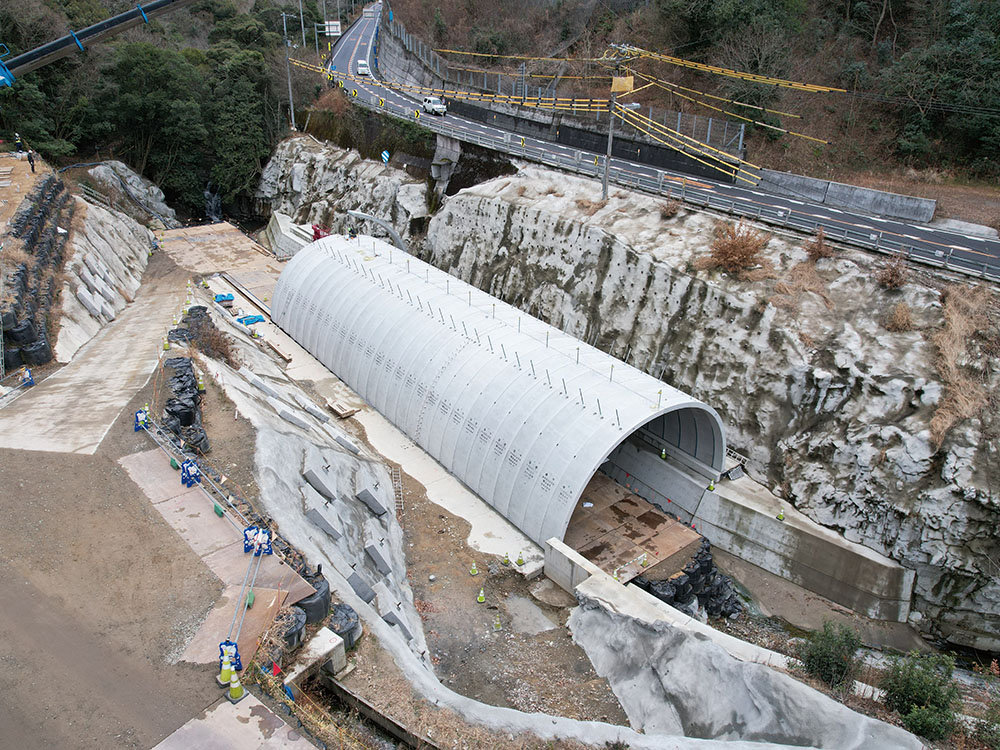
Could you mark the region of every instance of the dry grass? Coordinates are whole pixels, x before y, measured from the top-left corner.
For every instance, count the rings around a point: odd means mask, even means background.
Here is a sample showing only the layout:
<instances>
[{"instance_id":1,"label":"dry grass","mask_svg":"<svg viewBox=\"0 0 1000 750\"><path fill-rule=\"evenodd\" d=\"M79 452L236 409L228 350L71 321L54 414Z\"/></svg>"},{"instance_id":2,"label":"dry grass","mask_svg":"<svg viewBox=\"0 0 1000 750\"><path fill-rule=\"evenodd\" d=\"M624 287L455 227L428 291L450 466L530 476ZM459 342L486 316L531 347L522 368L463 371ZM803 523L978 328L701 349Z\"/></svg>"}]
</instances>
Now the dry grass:
<instances>
[{"instance_id":1,"label":"dry grass","mask_svg":"<svg viewBox=\"0 0 1000 750\"><path fill-rule=\"evenodd\" d=\"M962 362L968 354L970 344L975 334L989 324L986 310L991 298L990 291L980 286L969 289L961 285L952 285L943 292L944 325L935 331L930 340L938 351L936 362L937 368L945 387L945 396L940 402L930 424L931 434L936 444L940 446L950 429L956 424L975 415L987 402L987 390L968 373Z\"/></svg>"},{"instance_id":2,"label":"dry grass","mask_svg":"<svg viewBox=\"0 0 1000 750\"><path fill-rule=\"evenodd\" d=\"M230 336L223 332L213 325L202 325L195 332L192 341L197 348L208 357L226 362L231 367L238 368L240 364L236 349Z\"/></svg>"},{"instance_id":3,"label":"dry grass","mask_svg":"<svg viewBox=\"0 0 1000 750\"><path fill-rule=\"evenodd\" d=\"M883 287L890 290L895 290L900 288L905 284L909 277L909 271L905 258L902 254L898 254L891 257L875 275L876 282Z\"/></svg>"},{"instance_id":4,"label":"dry grass","mask_svg":"<svg viewBox=\"0 0 1000 750\"><path fill-rule=\"evenodd\" d=\"M681 201L672 198L671 200L665 201L659 203L660 212L662 220L669 220L677 216L681 208Z\"/></svg>"},{"instance_id":5,"label":"dry grass","mask_svg":"<svg viewBox=\"0 0 1000 750\"><path fill-rule=\"evenodd\" d=\"M763 253L773 235L762 232L741 220L737 225L727 221L717 226L711 248L711 255L696 260L695 267L700 269L713 268L720 268L743 280L754 281L771 276L772 266Z\"/></svg>"},{"instance_id":6,"label":"dry grass","mask_svg":"<svg viewBox=\"0 0 1000 750\"><path fill-rule=\"evenodd\" d=\"M30 266L32 261L32 256L23 249L22 243L11 238L7 238L0 250L0 261L5 269L9 271L18 265L23 264Z\"/></svg>"},{"instance_id":7,"label":"dry grass","mask_svg":"<svg viewBox=\"0 0 1000 750\"><path fill-rule=\"evenodd\" d=\"M518 196L522 197L526 194L527 190L527 186L522 184L517 187L516 192Z\"/></svg>"},{"instance_id":8,"label":"dry grass","mask_svg":"<svg viewBox=\"0 0 1000 750\"><path fill-rule=\"evenodd\" d=\"M773 306L785 309L797 309L801 300L802 295L808 292L814 293L821 298L828 309L832 309L833 303L828 294L824 280L820 277L813 262L807 261L796 265L789 272L786 277L775 285L775 294L768 300Z\"/></svg>"},{"instance_id":9,"label":"dry grass","mask_svg":"<svg viewBox=\"0 0 1000 750\"><path fill-rule=\"evenodd\" d=\"M587 216L593 216L598 211L607 206L607 201L591 201L587 199L577 199L576 202L577 207Z\"/></svg>"},{"instance_id":10,"label":"dry grass","mask_svg":"<svg viewBox=\"0 0 1000 750\"><path fill-rule=\"evenodd\" d=\"M885 328L892 332L904 332L913 330L915 323L910 306L906 303L901 301L895 304L887 317L885 324Z\"/></svg>"},{"instance_id":11,"label":"dry grass","mask_svg":"<svg viewBox=\"0 0 1000 750\"><path fill-rule=\"evenodd\" d=\"M544 195L549 195L557 197L563 197L563 193L559 191L557 187L553 185L551 185L545 190Z\"/></svg>"},{"instance_id":12,"label":"dry grass","mask_svg":"<svg viewBox=\"0 0 1000 750\"><path fill-rule=\"evenodd\" d=\"M818 261L819 259L832 257L836 254L834 248L827 243L825 239L825 233L823 229L819 228L816 233L815 237L805 247L806 252L810 260L814 262Z\"/></svg>"}]
</instances>

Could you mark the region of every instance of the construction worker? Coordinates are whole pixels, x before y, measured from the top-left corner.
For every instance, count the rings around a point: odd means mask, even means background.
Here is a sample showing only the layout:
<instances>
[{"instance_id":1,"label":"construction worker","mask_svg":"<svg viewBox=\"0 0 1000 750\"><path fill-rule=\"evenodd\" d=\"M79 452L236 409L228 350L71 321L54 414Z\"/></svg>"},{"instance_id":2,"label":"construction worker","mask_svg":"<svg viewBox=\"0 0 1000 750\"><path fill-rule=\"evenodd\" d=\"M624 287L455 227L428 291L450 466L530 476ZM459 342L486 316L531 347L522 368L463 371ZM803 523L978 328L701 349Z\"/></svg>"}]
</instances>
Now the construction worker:
<instances>
[{"instance_id":1,"label":"construction worker","mask_svg":"<svg viewBox=\"0 0 1000 750\"><path fill-rule=\"evenodd\" d=\"M33 174L35 171L35 161L33 153L30 149L27 153L27 160Z\"/></svg>"},{"instance_id":2,"label":"construction worker","mask_svg":"<svg viewBox=\"0 0 1000 750\"><path fill-rule=\"evenodd\" d=\"M24 143L19 133L15 133L14 142L15 151L18 153L24 152L25 148Z\"/></svg>"}]
</instances>

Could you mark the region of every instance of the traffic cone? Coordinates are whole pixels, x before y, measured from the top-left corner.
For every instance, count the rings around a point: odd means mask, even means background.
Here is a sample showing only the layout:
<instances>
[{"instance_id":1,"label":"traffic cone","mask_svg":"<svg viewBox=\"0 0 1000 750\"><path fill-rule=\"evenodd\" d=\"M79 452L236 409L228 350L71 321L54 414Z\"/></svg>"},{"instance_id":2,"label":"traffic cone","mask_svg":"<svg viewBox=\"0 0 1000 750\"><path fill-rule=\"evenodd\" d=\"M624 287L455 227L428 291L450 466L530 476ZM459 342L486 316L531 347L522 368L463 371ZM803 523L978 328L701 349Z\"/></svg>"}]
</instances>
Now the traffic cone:
<instances>
[{"instance_id":1,"label":"traffic cone","mask_svg":"<svg viewBox=\"0 0 1000 750\"><path fill-rule=\"evenodd\" d=\"M469 572L471 576L477 576L479 573L475 561L473 561L470 569Z\"/></svg>"},{"instance_id":2,"label":"traffic cone","mask_svg":"<svg viewBox=\"0 0 1000 750\"><path fill-rule=\"evenodd\" d=\"M485 602L485 598L484 589L481 587L478 594L477 598L477 602L479 603L483 603Z\"/></svg>"},{"instance_id":3,"label":"traffic cone","mask_svg":"<svg viewBox=\"0 0 1000 750\"><path fill-rule=\"evenodd\" d=\"M522 553L519 552L518 557L515 563L519 566L523 566L525 561L524 561Z\"/></svg>"},{"instance_id":4,"label":"traffic cone","mask_svg":"<svg viewBox=\"0 0 1000 750\"><path fill-rule=\"evenodd\" d=\"M499 613L497 614L494 621L493 626L493 631L496 632L502 631L503 629Z\"/></svg>"},{"instance_id":5,"label":"traffic cone","mask_svg":"<svg viewBox=\"0 0 1000 750\"><path fill-rule=\"evenodd\" d=\"M661 459L665 460L666 458L666 453L665 449L661 449L661 453L660 455Z\"/></svg>"},{"instance_id":6,"label":"traffic cone","mask_svg":"<svg viewBox=\"0 0 1000 750\"><path fill-rule=\"evenodd\" d=\"M247 696L247 690L240 684L239 676L235 669L232 673L229 690L228 699L231 703L235 704Z\"/></svg>"},{"instance_id":7,"label":"traffic cone","mask_svg":"<svg viewBox=\"0 0 1000 750\"><path fill-rule=\"evenodd\" d=\"M197 390L202 393L206 390L204 385L202 376L199 373L197 384Z\"/></svg>"},{"instance_id":8,"label":"traffic cone","mask_svg":"<svg viewBox=\"0 0 1000 750\"><path fill-rule=\"evenodd\" d=\"M508 567L511 563L511 561L508 554L505 551L505 553L502 560L502 564Z\"/></svg>"},{"instance_id":9,"label":"traffic cone","mask_svg":"<svg viewBox=\"0 0 1000 750\"><path fill-rule=\"evenodd\" d=\"M708 488L709 491L714 491L715 487L714 485L714 481L710 481Z\"/></svg>"},{"instance_id":10,"label":"traffic cone","mask_svg":"<svg viewBox=\"0 0 1000 750\"><path fill-rule=\"evenodd\" d=\"M784 510L780 510L776 517L778 521L783 521L785 517L783 511Z\"/></svg>"},{"instance_id":11,"label":"traffic cone","mask_svg":"<svg viewBox=\"0 0 1000 750\"><path fill-rule=\"evenodd\" d=\"M166 351L170 349L168 338L165 335L163 338L163 350Z\"/></svg>"},{"instance_id":12,"label":"traffic cone","mask_svg":"<svg viewBox=\"0 0 1000 750\"><path fill-rule=\"evenodd\" d=\"M220 687L225 688L229 686L233 673L232 665L230 657L228 653L224 655L220 673L217 675L216 680Z\"/></svg>"}]
</instances>

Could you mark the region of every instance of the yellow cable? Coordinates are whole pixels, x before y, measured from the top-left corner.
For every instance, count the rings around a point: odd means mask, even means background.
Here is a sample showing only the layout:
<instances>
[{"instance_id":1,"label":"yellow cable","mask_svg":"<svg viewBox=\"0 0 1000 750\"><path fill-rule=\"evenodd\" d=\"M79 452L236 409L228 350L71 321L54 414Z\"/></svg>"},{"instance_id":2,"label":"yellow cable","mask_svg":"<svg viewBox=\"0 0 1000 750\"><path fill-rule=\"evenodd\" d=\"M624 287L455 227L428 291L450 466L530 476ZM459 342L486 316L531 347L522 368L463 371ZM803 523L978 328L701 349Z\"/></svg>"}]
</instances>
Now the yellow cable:
<instances>
[{"instance_id":1,"label":"yellow cable","mask_svg":"<svg viewBox=\"0 0 1000 750\"><path fill-rule=\"evenodd\" d=\"M753 119L715 106L698 100L676 91L672 91L669 87L670 83L653 79L648 85L655 85L677 96L695 104L756 125L787 134L824 144L829 145L829 141L787 129L764 122ZM637 76L648 80L647 76L637 72Z\"/></svg>"},{"instance_id":2,"label":"yellow cable","mask_svg":"<svg viewBox=\"0 0 1000 750\"><path fill-rule=\"evenodd\" d=\"M685 149L666 141L626 118L632 114L630 110L624 109L620 112L615 110L615 115L624 122L647 135L654 140L672 149L705 166L752 185L757 185L754 181L741 176L742 169L735 167L735 172L731 164L729 169L725 169L698 158ZM706 158L714 160L722 164L727 164L727 162L717 157L695 148L694 150Z\"/></svg>"},{"instance_id":3,"label":"yellow cable","mask_svg":"<svg viewBox=\"0 0 1000 750\"><path fill-rule=\"evenodd\" d=\"M644 57L679 66L701 71L762 84L795 89L815 93L848 93L843 89L813 84L808 84L730 69L705 64L648 51L637 47L627 46L625 50L640 57Z\"/></svg>"},{"instance_id":4,"label":"yellow cable","mask_svg":"<svg viewBox=\"0 0 1000 750\"><path fill-rule=\"evenodd\" d=\"M707 149L724 156L726 160L733 159L754 169L761 169L761 167L743 159L734 156L725 151L718 149L696 139L655 121L641 114L625 108L621 107L624 110L628 112L641 121L646 123L663 134L672 137L681 139L699 149Z\"/></svg>"},{"instance_id":5,"label":"yellow cable","mask_svg":"<svg viewBox=\"0 0 1000 750\"><path fill-rule=\"evenodd\" d=\"M491 58L496 59L509 59L529 61L573 62L597 62L607 58L568 58L538 57L514 55L483 53L445 49L434 49L433 51L440 54L450 54Z\"/></svg>"}]
</instances>

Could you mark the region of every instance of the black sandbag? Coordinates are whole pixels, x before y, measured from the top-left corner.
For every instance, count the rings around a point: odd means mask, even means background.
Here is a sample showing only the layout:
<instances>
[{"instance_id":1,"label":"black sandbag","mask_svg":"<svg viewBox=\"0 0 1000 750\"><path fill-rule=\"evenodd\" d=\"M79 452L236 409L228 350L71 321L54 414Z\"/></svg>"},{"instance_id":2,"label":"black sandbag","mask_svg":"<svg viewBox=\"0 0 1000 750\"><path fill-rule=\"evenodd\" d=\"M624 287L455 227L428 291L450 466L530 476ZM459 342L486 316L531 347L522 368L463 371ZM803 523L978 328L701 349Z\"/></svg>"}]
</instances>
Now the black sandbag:
<instances>
[{"instance_id":1,"label":"black sandbag","mask_svg":"<svg viewBox=\"0 0 1000 750\"><path fill-rule=\"evenodd\" d=\"M305 631L305 627L307 620L306 613L300 606L292 606L290 610L293 620L285 632L284 637L285 643L289 650L293 650L299 647L303 642Z\"/></svg>"},{"instance_id":2,"label":"black sandbag","mask_svg":"<svg viewBox=\"0 0 1000 750\"><path fill-rule=\"evenodd\" d=\"M17 323L16 315L13 307L8 305L2 310L0 310L0 329L7 331L14 327Z\"/></svg>"},{"instance_id":3,"label":"black sandbag","mask_svg":"<svg viewBox=\"0 0 1000 750\"><path fill-rule=\"evenodd\" d=\"M183 398L173 397L166 400L164 411L164 421L166 422L171 418L176 419L179 427L190 427L195 422L196 407L194 401L189 398Z\"/></svg>"},{"instance_id":4,"label":"black sandbag","mask_svg":"<svg viewBox=\"0 0 1000 750\"><path fill-rule=\"evenodd\" d=\"M33 321L29 319L25 319L20 321L6 333L8 338L12 343L23 346L34 342L37 338L37 333Z\"/></svg>"},{"instance_id":5,"label":"black sandbag","mask_svg":"<svg viewBox=\"0 0 1000 750\"><path fill-rule=\"evenodd\" d=\"M207 434L203 428L199 426L190 426L182 429L180 434L184 441L186 446L197 453L204 454L210 452L210 445Z\"/></svg>"},{"instance_id":6,"label":"black sandbag","mask_svg":"<svg viewBox=\"0 0 1000 750\"><path fill-rule=\"evenodd\" d=\"M52 350L44 334L35 342L21 348L21 355L27 365L36 366L44 364L48 362L52 359Z\"/></svg>"},{"instance_id":7,"label":"black sandbag","mask_svg":"<svg viewBox=\"0 0 1000 750\"><path fill-rule=\"evenodd\" d=\"M329 627L344 640L345 648L350 649L354 646L359 635L359 618L355 610L345 603L337 603L332 606L332 610Z\"/></svg>"},{"instance_id":8,"label":"black sandbag","mask_svg":"<svg viewBox=\"0 0 1000 750\"><path fill-rule=\"evenodd\" d=\"M309 624L314 624L323 621L329 613L331 600L330 585L323 576L318 576L306 577L307 581L317 589L315 593L297 602L296 606L301 607L307 614Z\"/></svg>"},{"instance_id":9,"label":"black sandbag","mask_svg":"<svg viewBox=\"0 0 1000 750\"><path fill-rule=\"evenodd\" d=\"M21 351L19 347L7 345L5 343L3 357L5 370L9 372L20 367L23 363L21 355Z\"/></svg>"}]
</instances>

